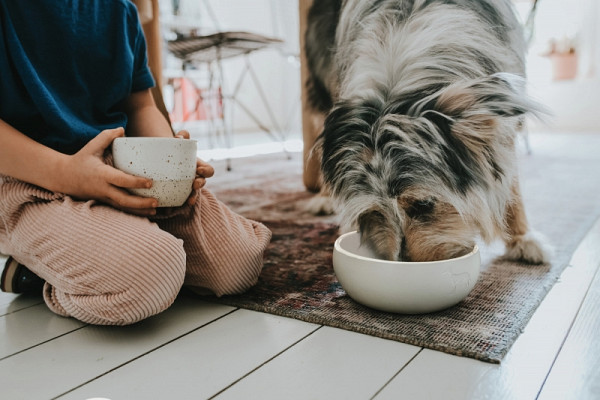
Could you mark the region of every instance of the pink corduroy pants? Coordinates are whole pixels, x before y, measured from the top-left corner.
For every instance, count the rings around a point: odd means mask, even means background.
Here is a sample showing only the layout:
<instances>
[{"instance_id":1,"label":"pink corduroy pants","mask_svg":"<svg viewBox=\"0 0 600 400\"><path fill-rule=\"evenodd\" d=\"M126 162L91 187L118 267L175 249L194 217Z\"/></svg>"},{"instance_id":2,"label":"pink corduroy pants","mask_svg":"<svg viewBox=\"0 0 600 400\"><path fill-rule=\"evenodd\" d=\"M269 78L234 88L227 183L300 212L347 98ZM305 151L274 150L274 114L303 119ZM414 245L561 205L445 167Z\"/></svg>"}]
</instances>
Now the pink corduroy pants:
<instances>
[{"instance_id":1,"label":"pink corduroy pants","mask_svg":"<svg viewBox=\"0 0 600 400\"><path fill-rule=\"evenodd\" d=\"M247 219L233 212L206 189L202 189L194 206L184 206L164 215L151 219L131 215L94 201L78 201L61 193L54 193L12 178L0 175L0 252L11 255L46 281L43 293L45 302L52 311L60 315L73 317L87 323L106 325L124 325L134 323L163 311L171 305L184 284L218 296L244 292L256 283L263 265L263 253L271 238L271 232L262 224Z\"/></svg>"}]
</instances>

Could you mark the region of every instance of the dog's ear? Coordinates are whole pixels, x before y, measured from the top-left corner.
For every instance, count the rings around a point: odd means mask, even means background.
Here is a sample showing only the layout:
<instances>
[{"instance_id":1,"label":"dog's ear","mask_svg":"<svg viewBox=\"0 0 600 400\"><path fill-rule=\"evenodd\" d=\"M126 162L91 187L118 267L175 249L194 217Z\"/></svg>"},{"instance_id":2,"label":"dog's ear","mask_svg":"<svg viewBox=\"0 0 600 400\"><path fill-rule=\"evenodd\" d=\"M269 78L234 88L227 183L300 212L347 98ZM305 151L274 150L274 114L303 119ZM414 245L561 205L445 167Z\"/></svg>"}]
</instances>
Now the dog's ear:
<instances>
[{"instance_id":1,"label":"dog's ear","mask_svg":"<svg viewBox=\"0 0 600 400\"><path fill-rule=\"evenodd\" d=\"M542 111L542 107L533 101L525 94L524 85L524 79L515 75L506 73L499 73L484 78L456 83L449 86L437 94L433 108L424 112L433 111L438 117L442 116L451 127L452 133L466 143L475 145L487 142L496 132L497 125L504 119L511 118L515 119L529 113L537 115Z\"/></svg>"},{"instance_id":2,"label":"dog's ear","mask_svg":"<svg viewBox=\"0 0 600 400\"><path fill-rule=\"evenodd\" d=\"M514 74L498 73L481 79L458 82L447 87L438 94L435 105L436 110L452 118L468 118L472 116L492 116L513 117L536 111L540 108L526 96L524 88L525 83L524 79Z\"/></svg>"}]
</instances>

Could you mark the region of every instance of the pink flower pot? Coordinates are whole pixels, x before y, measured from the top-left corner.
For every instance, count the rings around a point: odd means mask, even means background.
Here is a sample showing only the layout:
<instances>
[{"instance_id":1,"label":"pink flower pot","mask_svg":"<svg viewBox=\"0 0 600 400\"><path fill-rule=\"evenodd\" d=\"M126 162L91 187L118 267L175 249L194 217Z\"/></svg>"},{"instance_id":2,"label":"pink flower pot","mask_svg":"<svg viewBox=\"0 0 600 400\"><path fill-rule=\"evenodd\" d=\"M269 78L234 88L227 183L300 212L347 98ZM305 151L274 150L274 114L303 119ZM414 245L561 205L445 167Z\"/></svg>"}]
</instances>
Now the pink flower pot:
<instances>
[{"instance_id":1,"label":"pink flower pot","mask_svg":"<svg viewBox=\"0 0 600 400\"><path fill-rule=\"evenodd\" d=\"M549 56L552 63L553 73L553 80L568 80L573 79L577 76L578 62L577 53L569 53L565 54L559 53L554 53Z\"/></svg>"}]
</instances>

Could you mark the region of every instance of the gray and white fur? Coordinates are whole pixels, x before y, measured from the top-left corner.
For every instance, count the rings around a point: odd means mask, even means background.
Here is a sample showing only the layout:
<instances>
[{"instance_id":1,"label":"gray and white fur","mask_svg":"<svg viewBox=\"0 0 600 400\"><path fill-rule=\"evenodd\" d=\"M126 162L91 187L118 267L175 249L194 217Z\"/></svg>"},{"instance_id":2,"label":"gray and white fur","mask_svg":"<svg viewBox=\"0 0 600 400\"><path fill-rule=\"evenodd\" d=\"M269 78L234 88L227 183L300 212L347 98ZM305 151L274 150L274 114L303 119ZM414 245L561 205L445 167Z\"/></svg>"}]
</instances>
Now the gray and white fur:
<instances>
[{"instance_id":1,"label":"gray and white fur","mask_svg":"<svg viewBox=\"0 0 600 400\"><path fill-rule=\"evenodd\" d=\"M315 152L320 158L324 192L335 200L343 230L358 229L364 241L385 259L422 261L450 258L471 250L478 236L489 242L499 237L505 240L509 257L537 264L549 261L546 246L529 231L519 191L515 152L516 135L525 115L538 109L525 93L525 41L509 0L316 0L309 14L305 41L309 78L307 82L312 112L326 114L323 130L315 144Z\"/></svg>"}]
</instances>

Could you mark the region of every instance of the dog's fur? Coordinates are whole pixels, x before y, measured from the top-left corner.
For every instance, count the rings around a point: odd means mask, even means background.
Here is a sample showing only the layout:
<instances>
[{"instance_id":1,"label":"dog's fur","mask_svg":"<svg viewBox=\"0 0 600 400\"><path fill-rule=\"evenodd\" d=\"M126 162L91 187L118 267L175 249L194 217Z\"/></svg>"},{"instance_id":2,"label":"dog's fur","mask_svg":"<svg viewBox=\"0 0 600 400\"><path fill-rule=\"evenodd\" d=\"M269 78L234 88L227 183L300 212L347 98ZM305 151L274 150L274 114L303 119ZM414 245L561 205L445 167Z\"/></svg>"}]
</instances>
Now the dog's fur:
<instances>
[{"instance_id":1,"label":"dog's fur","mask_svg":"<svg viewBox=\"0 0 600 400\"><path fill-rule=\"evenodd\" d=\"M537 109L524 93L525 43L509 0L315 0L308 16L305 49L309 73L307 84L309 109L315 116L326 114L323 130L314 146L321 163L323 190L335 200L344 230L359 229L363 241L371 246L381 257L392 260L424 261L450 258L469 252L478 236L488 242L500 236L506 241L508 257L537 263L549 261L544 244L530 234L519 191L515 155L516 132L525 114ZM324 211L320 204L315 212Z\"/></svg>"}]
</instances>

